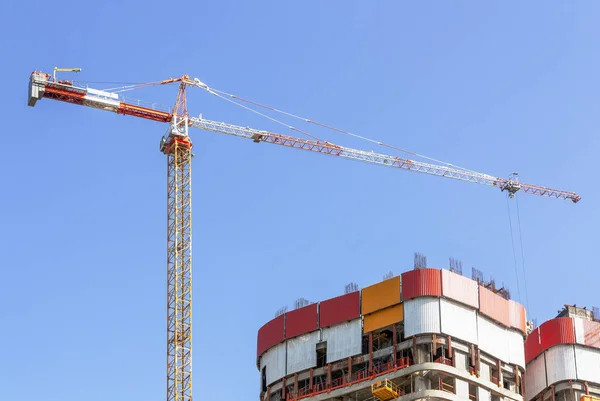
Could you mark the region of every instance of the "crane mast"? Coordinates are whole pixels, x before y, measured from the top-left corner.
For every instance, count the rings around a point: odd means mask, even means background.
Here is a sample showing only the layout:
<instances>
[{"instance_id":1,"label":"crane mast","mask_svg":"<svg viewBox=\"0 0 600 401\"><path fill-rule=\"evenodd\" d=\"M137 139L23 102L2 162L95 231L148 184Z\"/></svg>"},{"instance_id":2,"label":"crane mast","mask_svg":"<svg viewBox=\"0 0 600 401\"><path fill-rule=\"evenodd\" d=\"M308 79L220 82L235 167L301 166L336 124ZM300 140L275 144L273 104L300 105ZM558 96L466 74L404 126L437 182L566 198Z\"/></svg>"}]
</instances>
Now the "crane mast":
<instances>
[{"instance_id":1,"label":"crane mast","mask_svg":"<svg viewBox=\"0 0 600 401\"><path fill-rule=\"evenodd\" d=\"M167 401L192 401L192 180L192 145L188 133L188 123L189 117L186 106L185 85L182 81L175 106L168 135L161 140L161 150L167 157Z\"/></svg>"},{"instance_id":2,"label":"crane mast","mask_svg":"<svg viewBox=\"0 0 600 401\"><path fill-rule=\"evenodd\" d=\"M582 198L576 193L530 184L521 183L515 179L506 179L458 168L421 162L383 154L344 147L326 141L303 139L201 118L190 118L186 102L186 86L193 86L208 89L206 85L197 80L191 80L187 75L162 81L157 84L180 83L176 102L172 110L162 110L153 105L144 105L125 100L115 93L74 85L72 81L56 80L55 71L79 71L79 69L63 69L55 68L54 75L35 71L30 75L28 105L33 107L42 97L170 124L168 134L161 139L160 151L167 156L167 401L192 401L192 180L192 143L188 134L189 127L250 139L257 143L263 142L321 153L347 159L486 185L498 188L512 196L519 191L531 194L571 201L576 203Z\"/></svg>"}]
</instances>

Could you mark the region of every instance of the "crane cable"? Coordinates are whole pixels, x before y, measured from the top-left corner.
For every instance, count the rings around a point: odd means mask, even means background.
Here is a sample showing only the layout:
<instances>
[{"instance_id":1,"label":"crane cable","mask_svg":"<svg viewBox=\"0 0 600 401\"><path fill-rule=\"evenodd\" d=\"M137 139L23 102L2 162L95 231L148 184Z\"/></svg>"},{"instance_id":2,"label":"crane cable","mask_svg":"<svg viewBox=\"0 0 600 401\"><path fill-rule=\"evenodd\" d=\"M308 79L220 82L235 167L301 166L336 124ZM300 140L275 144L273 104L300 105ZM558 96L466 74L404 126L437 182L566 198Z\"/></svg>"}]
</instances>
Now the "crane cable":
<instances>
[{"instance_id":1,"label":"crane cable","mask_svg":"<svg viewBox=\"0 0 600 401\"><path fill-rule=\"evenodd\" d=\"M265 114L259 112L247 106L245 106L217 93L210 88L206 87L205 89L209 93L233 104L250 111L254 113L286 127L291 130L295 131L310 137L321 142L327 142L318 137L311 134L307 132L303 131L283 122L276 119Z\"/></svg>"},{"instance_id":2,"label":"crane cable","mask_svg":"<svg viewBox=\"0 0 600 401\"><path fill-rule=\"evenodd\" d=\"M359 135L303 117L256 102L227 92L212 88L202 83L202 85L194 85L217 97L272 121L287 128L322 142L327 142L316 136L285 123L272 117L237 102L231 99L237 99L241 101L315 125L340 133L373 143L383 147L387 147L398 151L468 172L476 173L475 171L437 159L426 156L376 140ZM516 197L517 211L517 219L519 235L521 259L524 282L525 295L527 310L529 310L529 304L522 235L518 197ZM143 83L109 82L101 82L97 81L93 83L103 83L120 84L125 86L106 89L106 91L123 92L146 87L156 86L160 85L162 81ZM517 282L517 288L519 299L521 298L518 268L510 209L508 195L507 197L507 206L510 232L513 251L513 257Z\"/></svg>"},{"instance_id":3,"label":"crane cable","mask_svg":"<svg viewBox=\"0 0 600 401\"><path fill-rule=\"evenodd\" d=\"M72 81L75 83L84 86L88 84L103 84L122 85L117 87L103 89L104 91L116 93L128 91L149 87L161 85L161 81L142 83L121 82L109 81Z\"/></svg>"},{"instance_id":4,"label":"crane cable","mask_svg":"<svg viewBox=\"0 0 600 401\"><path fill-rule=\"evenodd\" d=\"M309 133L301 130L267 115L259 112L253 109L238 103L219 94L215 91L208 87L199 86L211 94L245 109L257 114L274 122L284 126L289 129L297 132L322 142L326 142L320 138ZM163 81L158 81L146 83L111 82L105 81L85 81L86 84L92 83L115 84L121 84L122 86L104 89L104 91L115 93L130 91L143 88L162 85Z\"/></svg>"},{"instance_id":5,"label":"crane cable","mask_svg":"<svg viewBox=\"0 0 600 401\"><path fill-rule=\"evenodd\" d=\"M530 311L529 304L527 278L525 267L524 253L523 244L521 224L518 197L515 193L516 204L517 210L517 224L519 236L520 249L523 278L524 289L525 295L525 302L526 310ZM507 205L509 225L510 229L514 264L517 283L517 288L520 301L521 299L520 285L519 280L520 280L519 275L517 259L515 246L514 233L511 216L509 202L509 197L507 194Z\"/></svg>"},{"instance_id":6,"label":"crane cable","mask_svg":"<svg viewBox=\"0 0 600 401\"><path fill-rule=\"evenodd\" d=\"M237 99L243 102L294 118L310 124L316 125L330 130L350 136L401 152L467 172L473 173L477 173L476 171L459 166L420 154L379 141L356 134L303 117L278 109L220 90L212 88L198 80L195 86L200 88L215 96L270 120L287 128L322 142L327 142L316 136L292 126L249 107L232 100ZM162 81L145 83L136 83L114 82L114 84L126 84L123 86L106 89L115 93L129 91L142 88L161 85ZM103 83L113 83L104 81Z\"/></svg>"},{"instance_id":7,"label":"crane cable","mask_svg":"<svg viewBox=\"0 0 600 401\"><path fill-rule=\"evenodd\" d=\"M315 125L344 134L376 144L380 146L391 148L399 151L462 170L475 173L475 171L448 163L434 158L429 157L362 136L346 131L303 117L240 97L217 89L211 88L205 85L196 85L213 95L266 118L290 129L304 134L319 140L322 140L310 134L255 110L231 99L235 99L297 119ZM517 209L517 218L520 246L521 260L524 282L525 298L527 310L529 310L529 304L526 273L525 268L523 244L518 197L516 197ZM509 199L507 194L507 205L513 255L517 284L517 290L520 301L521 296L518 267L513 230L510 212Z\"/></svg>"},{"instance_id":8,"label":"crane cable","mask_svg":"<svg viewBox=\"0 0 600 401\"><path fill-rule=\"evenodd\" d=\"M520 216L518 196L515 195L517 208L518 227L519 231L519 236L521 252L522 266L524 282L526 303L527 310L529 310L528 288L527 285L527 277L525 267L523 244L521 225Z\"/></svg>"},{"instance_id":9,"label":"crane cable","mask_svg":"<svg viewBox=\"0 0 600 401\"><path fill-rule=\"evenodd\" d=\"M508 193L506 197L507 203L508 218L511 237L512 249L514 264L516 279L518 296L520 302L521 298L520 287L519 281L520 279L519 277L517 260L515 246L512 223L512 221L510 212L509 197Z\"/></svg>"},{"instance_id":10,"label":"crane cable","mask_svg":"<svg viewBox=\"0 0 600 401\"><path fill-rule=\"evenodd\" d=\"M232 94L217 89L211 88L205 85L206 86L197 86L224 99L229 101L226 97L237 99L243 102L252 104L256 106L276 112L302 121L328 129L340 133L373 143L383 147L386 147L405 153L441 164L468 172L475 173L475 171L437 159L426 156L376 140L359 135L343 130L303 117L281 110ZM244 107L236 102L232 102L242 107ZM246 108L252 110L254 109Z\"/></svg>"}]
</instances>

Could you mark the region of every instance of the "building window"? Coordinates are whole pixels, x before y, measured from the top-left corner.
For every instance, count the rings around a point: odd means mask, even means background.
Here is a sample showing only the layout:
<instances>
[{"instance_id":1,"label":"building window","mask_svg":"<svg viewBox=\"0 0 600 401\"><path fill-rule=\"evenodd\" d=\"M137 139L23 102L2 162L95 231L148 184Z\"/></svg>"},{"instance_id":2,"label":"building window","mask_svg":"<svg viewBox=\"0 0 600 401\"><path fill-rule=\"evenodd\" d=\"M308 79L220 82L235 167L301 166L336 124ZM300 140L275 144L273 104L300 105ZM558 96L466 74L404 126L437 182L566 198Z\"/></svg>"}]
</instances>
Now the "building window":
<instances>
[{"instance_id":1,"label":"building window","mask_svg":"<svg viewBox=\"0 0 600 401\"><path fill-rule=\"evenodd\" d=\"M317 344L316 355L317 363L317 367L324 367L327 363L327 357L326 359L327 351L327 346L326 342L322 342L322 343Z\"/></svg>"},{"instance_id":2,"label":"building window","mask_svg":"<svg viewBox=\"0 0 600 401\"><path fill-rule=\"evenodd\" d=\"M469 397L470 401L477 401L478 399L478 397L477 392L478 394L477 388L478 388L475 384L469 383Z\"/></svg>"}]
</instances>

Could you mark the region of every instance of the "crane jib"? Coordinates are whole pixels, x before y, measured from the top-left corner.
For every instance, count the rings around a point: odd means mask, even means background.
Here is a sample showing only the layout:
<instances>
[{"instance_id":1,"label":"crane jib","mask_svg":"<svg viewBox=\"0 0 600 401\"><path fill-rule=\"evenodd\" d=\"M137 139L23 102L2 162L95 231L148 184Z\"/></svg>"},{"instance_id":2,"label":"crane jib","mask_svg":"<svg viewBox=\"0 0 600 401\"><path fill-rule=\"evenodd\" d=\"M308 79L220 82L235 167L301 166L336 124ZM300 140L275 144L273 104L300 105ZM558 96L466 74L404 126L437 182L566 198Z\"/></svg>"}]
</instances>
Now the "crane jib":
<instances>
[{"instance_id":1,"label":"crane jib","mask_svg":"<svg viewBox=\"0 0 600 401\"><path fill-rule=\"evenodd\" d=\"M298 138L240 126L197 118L190 118L189 123L190 127L251 139L256 143L265 142L300 149L396 168L495 187L508 192L511 196L519 192L577 202L582 198L576 193L539 186L496 177L463 169L427 163L339 146L329 142ZM124 115L129 115L160 122L172 122L173 114L167 108L159 109L155 104L138 101L127 101L114 93L75 85L70 81L57 81L49 74L34 71L30 76L28 104L33 107L42 97L104 110ZM165 83L182 81L180 79L162 81Z\"/></svg>"}]
</instances>

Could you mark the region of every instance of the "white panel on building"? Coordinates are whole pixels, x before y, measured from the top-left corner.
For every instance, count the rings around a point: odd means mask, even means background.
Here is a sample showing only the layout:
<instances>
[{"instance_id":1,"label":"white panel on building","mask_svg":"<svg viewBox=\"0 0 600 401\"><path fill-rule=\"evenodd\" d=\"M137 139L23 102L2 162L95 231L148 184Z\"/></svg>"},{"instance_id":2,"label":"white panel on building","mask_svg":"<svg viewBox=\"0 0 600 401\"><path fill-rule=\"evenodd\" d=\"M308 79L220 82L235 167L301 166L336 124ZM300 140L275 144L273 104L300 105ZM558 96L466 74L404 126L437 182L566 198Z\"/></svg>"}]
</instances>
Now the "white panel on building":
<instances>
[{"instance_id":1,"label":"white panel on building","mask_svg":"<svg viewBox=\"0 0 600 401\"><path fill-rule=\"evenodd\" d=\"M316 366L317 362L316 357L316 345L320 340L320 331L316 331L292 339L287 341L287 374L290 374L302 371Z\"/></svg>"},{"instance_id":2,"label":"white panel on building","mask_svg":"<svg viewBox=\"0 0 600 401\"><path fill-rule=\"evenodd\" d=\"M440 333L440 298L429 298L421 297L406 301L404 304L404 315L405 337L408 337L424 333Z\"/></svg>"},{"instance_id":3,"label":"white panel on building","mask_svg":"<svg viewBox=\"0 0 600 401\"><path fill-rule=\"evenodd\" d=\"M478 387L478 394L477 401L491 401L491 395L490 391L486 390L482 387Z\"/></svg>"},{"instance_id":4,"label":"white panel on building","mask_svg":"<svg viewBox=\"0 0 600 401\"><path fill-rule=\"evenodd\" d=\"M469 400L469 383L466 381L456 378L456 395L458 399L463 400Z\"/></svg>"},{"instance_id":5,"label":"white panel on building","mask_svg":"<svg viewBox=\"0 0 600 401\"><path fill-rule=\"evenodd\" d=\"M284 342L266 351L261 357L260 363L261 371L266 365L266 384L269 385L278 380L286 376L286 343Z\"/></svg>"},{"instance_id":6,"label":"white panel on building","mask_svg":"<svg viewBox=\"0 0 600 401\"><path fill-rule=\"evenodd\" d=\"M506 329L500 326L494 322L478 314L477 318L479 347L482 351L495 357L505 362L509 362L510 356L510 352Z\"/></svg>"},{"instance_id":7,"label":"white panel on building","mask_svg":"<svg viewBox=\"0 0 600 401\"><path fill-rule=\"evenodd\" d=\"M446 297L460 302L475 308L479 308L479 295L477 282L476 282L461 275L442 269L442 294Z\"/></svg>"},{"instance_id":8,"label":"white panel on building","mask_svg":"<svg viewBox=\"0 0 600 401\"><path fill-rule=\"evenodd\" d=\"M577 367L577 378L582 381L597 382L599 381L600 373L600 350L575 346L575 351Z\"/></svg>"},{"instance_id":9,"label":"white panel on building","mask_svg":"<svg viewBox=\"0 0 600 401\"><path fill-rule=\"evenodd\" d=\"M528 364L525 374L525 401L531 400L547 387L544 352L534 360Z\"/></svg>"},{"instance_id":10,"label":"white panel on building","mask_svg":"<svg viewBox=\"0 0 600 401\"><path fill-rule=\"evenodd\" d=\"M355 320L323 329L323 341L327 341L327 352L326 357L327 363L331 363L340 360L353 356L361 354L362 350L362 336L361 319L355 319Z\"/></svg>"},{"instance_id":11,"label":"white panel on building","mask_svg":"<svg viewBox=\"0 0 600 401\"><path fill-rule=\"evenodd\" d=\"M551 348L546 351L546 366L548 386L563 380L574 380L577 374L576 372L575 353L573 345L560 345Z\"/></svg>"},{"instance_id":12,"label":"white panel on building","mask_svg":"<svg viewBox=\"0 0 600 401\"><path fill-rule=\"evenodd\" d=\"M458 369L463 370L467 370L468 368L467 362L469 357L468 356L468 355L455 349L454 348L455 367Z\"/></svg>"},{"instance_id":13,"label":"white panel on building","mask_svg":"<svg viewBox=\"0 0 600 401\"><path fill-rule=\"evenodd\" d=\"M476 345L478 344L477 331L477 322L476 311L466 306L444 299L440 299L441 323L441 332Z\"/></svg>"},{"instance_id":14,"label":"white panel on building","mask_svg":"<svg viewBox=\"0 0 600 401\"><path fill-rule=\"evenodd\" d=\"M507 330L507 336L509 347L509 363L518 365L524 368L525 366L524 345L524 341L523 334L520 332L511 330Z\"/></svg>"},{"instance_id":15,"label":"white panel on building","mask_svg":"<svg viewBox=\"0 0 600 401\"><path fill-rule=\"evenodd\" d=\"M486 381L490 381L490 365L484 362L481 362L480 365L480 377L481 379Z\"/></svg>"},{"instance_id":16,"label":"white panel on building","mask_svg":"<svg viewBox=\"0 0 600 401\"><path fill-rule=\"evenodd\" d=\"M583 320L578 318L574 318L573 320L575 328L575 331L576 343L581 344L585 344L585 333L584 322Z\"/></svg>"}]
</instances>

